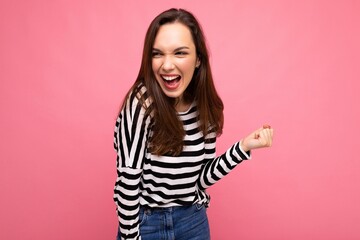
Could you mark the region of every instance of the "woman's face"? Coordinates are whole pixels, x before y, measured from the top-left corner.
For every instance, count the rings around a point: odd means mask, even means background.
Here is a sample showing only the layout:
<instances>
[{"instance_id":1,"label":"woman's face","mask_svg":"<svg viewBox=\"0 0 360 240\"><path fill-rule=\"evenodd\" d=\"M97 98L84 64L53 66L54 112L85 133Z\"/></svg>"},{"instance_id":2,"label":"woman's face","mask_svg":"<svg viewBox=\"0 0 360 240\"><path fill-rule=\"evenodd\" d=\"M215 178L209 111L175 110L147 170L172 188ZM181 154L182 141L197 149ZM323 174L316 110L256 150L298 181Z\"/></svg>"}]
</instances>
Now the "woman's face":
<instances>
[{"instance_id":1,"label":"woman's face","mask_svg":"<svg viewBox=\"0 0 360 240\"><path fill-rule=\"evenodd\" d=\"M165 94L169 97L178 99L180 104L182 102L182 96L192 79L195 68L199 66L200 63L196 54L196 49L189 28L181 23L170 23L163 25L159 29L154 44L152 54L152 69L158 83Z\"/></svg>"}]
</instances>

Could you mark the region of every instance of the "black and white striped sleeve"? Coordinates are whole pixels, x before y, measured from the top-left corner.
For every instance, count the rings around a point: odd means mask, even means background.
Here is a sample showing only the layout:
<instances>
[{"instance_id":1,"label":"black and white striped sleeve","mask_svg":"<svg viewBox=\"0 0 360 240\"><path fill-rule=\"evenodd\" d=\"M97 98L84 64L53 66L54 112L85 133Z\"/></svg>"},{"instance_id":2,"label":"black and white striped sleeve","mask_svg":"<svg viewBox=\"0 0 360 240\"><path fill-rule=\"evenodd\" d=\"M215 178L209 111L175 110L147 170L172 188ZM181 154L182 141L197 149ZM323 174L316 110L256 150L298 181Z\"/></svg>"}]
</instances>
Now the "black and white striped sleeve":
<instances>
[{"instance_id":1,"label":"black and white striped sleeve","mask_svg":"<svg viewBox=\"0 0 360 240\"><path fill-rule=\"evenodd\" d=\"M114 189L114 200L116 204L120 231L121 235L121 239L141 239L139 232L139 186L142 173L143 162L146 146L146 140L148 133L148 127L150 123L150 117L146 117L144 108L139 102L134 93L128 99L117 120L114 133L114 147L117 154L117 178Z\"/></svg>"},{"instance_id":2,"label":"black and white striped sleeve","mask_svg":"<svg viewBox=\"0 0 360 240\"><path fill-rule=\"evenodd\" d=\"M244 160L250 159L250 152L246 152L241 149L239 141L236 143L223 154L216 158L216 132L210 132L205 138L205 158L206 160L199 177L198 182L198 187L203 190L209 187L214 184L221 179L226 175L240 163Z\"/></svg>"}]
</instances>

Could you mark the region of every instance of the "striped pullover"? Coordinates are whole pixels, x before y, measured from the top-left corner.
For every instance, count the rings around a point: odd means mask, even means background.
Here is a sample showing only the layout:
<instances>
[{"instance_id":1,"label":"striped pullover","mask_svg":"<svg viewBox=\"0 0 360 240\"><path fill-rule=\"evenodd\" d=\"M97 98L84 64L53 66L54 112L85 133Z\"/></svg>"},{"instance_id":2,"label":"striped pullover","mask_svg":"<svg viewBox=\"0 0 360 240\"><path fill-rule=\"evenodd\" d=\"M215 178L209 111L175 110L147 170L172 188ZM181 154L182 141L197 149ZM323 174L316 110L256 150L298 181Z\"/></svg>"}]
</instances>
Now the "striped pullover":
<instances>
[{"instance_id":1,"label":"striped pullover","mask_svg":"<svg viewBox=\"0 0 360 240\"><path fill-rule=\"evenodd\" d=\"M117 178L114 190L114 198L117 208L121 239L141 239L139 231L139 212L140 206L157 207L167 207L193 204L198 203L209 204L210 197L205 190L227 174L238 164L245 160L250 158L249 153L242 150L239 143L235 144L218 158L215 154L216 133L211 132L204 137L198 126L196 104L192 104L186 112L178 112L179 120L183 122L185 132L183 152L178 156L160 156L151 154L147 148L147 140L151 134L152 119L150 115L145 115L145 108L140 104L138 99L141 95L146 96L146 90L143 86L138 93L131 94L127 100L117 119L114 134L114 147L117 154ZM148 97L145 104L151 104Z\"/></svg>"}]
</instances>

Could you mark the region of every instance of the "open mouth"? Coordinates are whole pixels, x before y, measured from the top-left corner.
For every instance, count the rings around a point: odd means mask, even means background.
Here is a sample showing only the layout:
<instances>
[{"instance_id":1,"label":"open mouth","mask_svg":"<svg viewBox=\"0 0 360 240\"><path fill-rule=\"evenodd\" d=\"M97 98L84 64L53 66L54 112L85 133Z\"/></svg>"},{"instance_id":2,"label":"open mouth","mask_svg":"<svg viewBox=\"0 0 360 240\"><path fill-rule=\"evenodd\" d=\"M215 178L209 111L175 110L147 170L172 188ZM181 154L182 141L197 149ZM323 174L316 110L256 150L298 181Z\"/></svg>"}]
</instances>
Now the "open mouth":
<instances>
[{"instance_id":1,"label":"open mouth","mask_svg":"<svg viewBox=\"0 0 360 240\"><path fill-rule=\"evenodd\" d=\"M165 86L170 89L174 89L174 88L178 87L179 83L181 79L181 76L179 75L161 75L163 81Z\"/></svg>"}]
</instances>

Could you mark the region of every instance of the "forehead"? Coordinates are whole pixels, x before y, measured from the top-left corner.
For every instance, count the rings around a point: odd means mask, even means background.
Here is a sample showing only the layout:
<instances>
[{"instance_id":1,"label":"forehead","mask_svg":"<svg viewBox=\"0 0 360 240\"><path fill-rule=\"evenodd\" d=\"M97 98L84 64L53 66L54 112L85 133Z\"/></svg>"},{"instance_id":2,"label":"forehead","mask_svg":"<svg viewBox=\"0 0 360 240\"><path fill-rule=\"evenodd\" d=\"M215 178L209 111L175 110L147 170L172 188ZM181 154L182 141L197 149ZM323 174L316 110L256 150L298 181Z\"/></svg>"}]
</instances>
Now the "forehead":
<instances>
[{"instance_id":1,"label":"forehead","mask_svg":"<svg viewBox=\"0 0 360 240\"><path fill-rule=\"evenodd\" d=\"M155 38L154 47L155 48L170 48L174 47L175 48L180 46L178 45L185 46L191 48L195 48L194 44L190 30L188 27L181 23L176 22L174 23L170 23L162 25L159 29L157 34Z\"/></svg>"}]
</instances>

